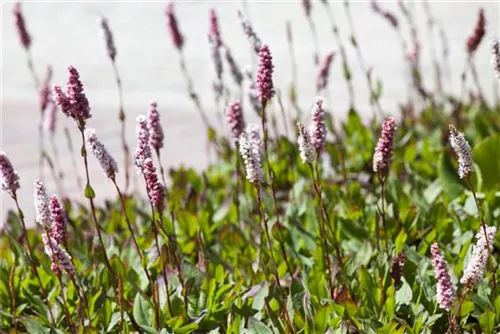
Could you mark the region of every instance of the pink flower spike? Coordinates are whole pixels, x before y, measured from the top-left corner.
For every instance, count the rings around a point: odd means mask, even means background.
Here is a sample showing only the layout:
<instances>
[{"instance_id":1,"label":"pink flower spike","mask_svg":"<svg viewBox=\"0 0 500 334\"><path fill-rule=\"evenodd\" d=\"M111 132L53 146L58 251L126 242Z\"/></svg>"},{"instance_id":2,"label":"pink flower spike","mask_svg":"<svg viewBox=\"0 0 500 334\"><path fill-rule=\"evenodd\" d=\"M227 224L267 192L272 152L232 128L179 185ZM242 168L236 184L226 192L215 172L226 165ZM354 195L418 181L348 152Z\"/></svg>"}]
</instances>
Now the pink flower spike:
<instances>
[{"instance_id":1,"label":"pink flower spike","mask_svg":"<svg viewBox=\"0 0 500 334\"><path fill-rule=\"evenodd\" d=\"M98 161L101 168L106 176L110 179L114 179L116 174L118 171L118 166L114 158L110 154L103 144L99 140L95 130L91 128L85 130L85 134L86 144L88 148L93 154Z\"/></svg>"},{"instance_id":2,"label":"pink flower spike","mask_svg":"<svg viewBox=\"0 0 500 334\"><path fill-rule=\"evenodd\" d=\"M312 143L316 149L318 154L324 147L326 142L326 136L327 132L325 118L325 112L323 106L323 100L320 96L316 97L312 111L312 122L310 130L311 140L312 138Z\"/></svg>"},{"instance_id":3,"label":"pink flower spike","mask_svg":"<svg viewBox=\"0 0 500 334\"><path fill-rule=\"evenodd\" d=\"M325 88L328 84L328 80L331 64L334 58L335 52L331 51L333 52L328 53L320 64L317 76L317 82L316 80L317 89L318 91Z\"/></svg>"},{"instance_id":4,"label":"pink flower spike","mask_svg":"<svg viewBox=\"0 0 500 334\"><path fill-rule=\"evenodd\" d=\"M233 140L236 142L240 136L243 131L244 133L245 123L242 108L239 100L235 100L229 104L227 108L227 117L229 126L232 136Z\"/></svg>"},{"instance_id":5,"label":"pink flower spike","mask_svg":"<svg viewBox=\"0 0 500 334\"><path fill-rule=\"evenodd\" d=\"M145 116L139 115L136 119L137 123L136 128L137 144L135 152L135 162L136 166L142 169L142 165L146 159L151 158L151 149L149 145L149 133Z\"/></svg>"},{"instance_id":6,"label":"pink flower spike","mask_svg":"<svg viewBox=\"0 0 500 334\"><path fill-rule=\"evenodd\" d=\"M50 210L49 205L49 198L46 191L45 187L42 181L36 179L34 182L34 199L36 216L35 221L47 230L50 230L52 226Z\"/></svg>"},{"instance_id":7,"label":"pink flower spike","mask_svg":"<svg viewBox=\"0 0 500 334\"><path fill-rule=\"evenodd\" d=\"M50 105L49 109L45 116L44 125L45 130L49 132L51 136L54 136L56 128L57 112L57 105L53 102L51 102Z\"/></svg>"},{"instance_id":8,"label":"pink flower spike","mask_svg":"<svg viewBox=\"0 0 500 334\"><path fill-rule=\"evenodd\" d=\"M14 14L15 24L19 38L23 46L27 51L30 47L32 39L27 30L24 18L21 9L21 4L22 3L18 2L14 5L13 14Z\"/></svg>"},{"instance_id":9,"label":"pink flower spike","mask_svg":"<svg viewBox=\"0 0 500 334\"><path fill-rule=\"evenodd\" d=\"M149 143L151 147L158 151L164 146L164 134L161 123L160 119L160 115L157 109L157 102L150 102L150 109L148 115L148 121L147 126L149 133Z\"/></svg>"},{"instance_id":10,"label":"pink flower spike","mask_svg":"<svg viewBox=\"0 0 500 334\"><path fill-rule=\"evenodd\" d=\"M214 8L210 9L210 25L209 36L212 36L216 42L217 47L221 47L223 43L222 42L218 21L217 14Z\"/></svg>"},{"instance_id":11,"label":"pink flower spike","mask_svg":"<svg viewBox=\"0 0 500 334\"><path fill-rule=\"evenodd\" d=\"M14 197L16 196L16 192L20 187L19 182L19 178L17 173L14 169L9 159L4 152L0 152L0 166L1 182L1 186L2 190L7 192L10 196Z\"/></svg>"},{"instance_id":12,"label":"pink flower spike","mask_svg":"<svg viewBox=\"0 0 500 334\"><path fill-rule=\"evenodd\" d=\"M256 84L258 91L260 102L264 109L269 100L274 96L273 75L273 67L274 69L273 61L271 53L267 44L264 44L261 48L259 52L259 67L256 80Z\"/></svg>"},{"instance_id":13,"label":"pink flower spike","mask_svg":"<svg viewBox=\"0 0 500 334\"><path fill-rule=\"evenodd\" d=\"M56 104L60 107L62 112L68 117L73 116L72 113L72 107L69 99L65 92L62 90L61 86L57 85L53 87L53 98Z\"/></svg>"},{"instance_id":14,"label":"pink flower spike","mask_svg":"<svg viewBox=\"0 0 500 334\"><path fill-rule=\"evenodd\" d=\"M373 171L376 172L381 171L389 167L393 149L393 143L396 129L397 129L395 121L393 117L389 117L383 122L382 127L382 133L377 145L373 158Z\"/></svg>"},{"instance_id":15,"label":"pink flower spike","mask_svg":"<svg viewBox=\"0 0 500 334\"><path fill-rule=\"evenodd\" d=\"M71 276L75 275L75 268L71 260L71 256L63 249L61 245L56 242L52 237L49 237L46 233L42 235L42 240L44 244L44 248L46 253L51 259L51 269L58 277L61 273L61 269L69 275Z\"/></svg>"},{"instance_id":16,"label":"pink flower spike","mask_svg":"<svg viewBox=\"0 0 500 334\"><path fill-rule=\"evenodd\" d=\"M91 118L89 102L84 92L83 84L80 80L79 74L76 68L72 66L68 66L68 72L67 95L69 99L71 105L71 109L72 117L81 122L83 122L88 119Z\"/></svg>"},{"instance_id":17,"label":"pink flower spike","mask_svg":"<svg viewBox=\"0 0 500 334\"><path fill-rule=\"evenodd\" d=\"M58 200L56 195L52 195L50 198L50 210L52 222L52 227L50 233L50 237L58 244L63 243L66 238L67 234L67 219L66 214L63 208Z\"/></svg>"},{"instance_id":18,"label":"pink flower spike","mask_svg":"<svg viewBox=\"0 0 500 334\"><path fill-rule=\"evenodd\" d=\"M110 59L114 62L117 54L112 32L109 26L107 18L103 17L100 18L100 23L102 36L106 46L106 50L108 55Z\"/></svg>"},{"instance_id":19,"label":"pink flower spike","mask_svg":"<svg viewBox=\"0 0 500 334\"><path fill-rule=\"evenodd\" d=\"M432 263L434 267L435 271L435 277L437 281L437 296L436 296L438 303L443 310L449 311L451 308L455 299L455 292L447 267L447 263L444 257L444 254L440 251L437 243L434 243L431 247Z\"/></svg>"},{"instance_id":20,"label":"pink flower spike","mask_svg":"<svg viewBox=\"0 0 500 334\"><path fill-rule=\"evenodd\" d=\"M175 47L180 51L183 47L184 43L184 39L179 29L177 19L174 12L174 3L170 2L167 7L166 13L167 17L167 23L170 33L172 41Z\"/></svg>"},{"instance_id":21,"label":"pink flower spike","mask_svg":"<svg viewBox=\"0 0 500 334\"><path fill-rule=\"evenodd\" d=\"M153 206L157 209L160 214L164 211L164 202L165 194L163 185L158 181L158 177L156 173L156 169L153 165L152 159L148 158L144 161L143 165L143 171L147 186L148 193Z\"/></svg>"}]
</instances>

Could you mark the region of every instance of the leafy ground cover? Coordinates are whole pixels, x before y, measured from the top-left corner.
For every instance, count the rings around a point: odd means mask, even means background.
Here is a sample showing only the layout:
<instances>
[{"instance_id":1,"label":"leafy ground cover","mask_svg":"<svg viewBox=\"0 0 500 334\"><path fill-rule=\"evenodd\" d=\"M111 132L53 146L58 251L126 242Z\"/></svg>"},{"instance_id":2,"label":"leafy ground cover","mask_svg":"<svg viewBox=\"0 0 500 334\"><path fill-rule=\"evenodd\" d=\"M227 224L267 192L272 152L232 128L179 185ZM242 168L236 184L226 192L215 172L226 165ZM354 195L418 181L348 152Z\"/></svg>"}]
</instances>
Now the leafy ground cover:
<instances>
[{"instance_id":1,"label":"leafy ground cover","mask_svg":"<svg viewBox=\"0 0 500 334\"><path fill-rule=\"evenodd\" d=\"M280 114L266 112L278 104L272 90L272 62L267 45L258 47L260 61L256 83L261 123L245 129L240 103L230 103L227 114L232 137L226 137L208 128L210 147L217 153L217 162L201 172L186 168L164 171L159 158L162 144L156 105L152 105L148 118L138 118L138 143L134 156L149 197L122 190L115 180L118 166L90 129L88 104L76 69L70 67L67 91L55 89L55 102L64 114L75 119L75 131L81 131L83 142L79 167L86 170L87 164L100 163L118 194L98 207L88 173L84 192L88 201L81 203L66 198L48 197L41 182L34 183L38 227L26 230L22 207L8 215L0 237L0 330L7 332L53 333L130 333L443 333L447 332L492 333L500 332L500 307L497 233L500 210L500 105L489 106L478 91L465 100L423 90L417 63L410 61L417 102L401 109L401 117L363 120L353 107L344 122L333 122L331 113L324 109L319 98L314 103L311 130L301 124L308 118L300 119L296 135L271 135L269 129ZM17 203L17 176L5 153L1 155L2 189ZM174 45L181 50L183 40L170 16ZM376 111L380 92L373 89L372 104ZM481 17L472 38L481 35ZM173 16L173 7L169 6L167 14Z\"/></svg>"}]
</instances>

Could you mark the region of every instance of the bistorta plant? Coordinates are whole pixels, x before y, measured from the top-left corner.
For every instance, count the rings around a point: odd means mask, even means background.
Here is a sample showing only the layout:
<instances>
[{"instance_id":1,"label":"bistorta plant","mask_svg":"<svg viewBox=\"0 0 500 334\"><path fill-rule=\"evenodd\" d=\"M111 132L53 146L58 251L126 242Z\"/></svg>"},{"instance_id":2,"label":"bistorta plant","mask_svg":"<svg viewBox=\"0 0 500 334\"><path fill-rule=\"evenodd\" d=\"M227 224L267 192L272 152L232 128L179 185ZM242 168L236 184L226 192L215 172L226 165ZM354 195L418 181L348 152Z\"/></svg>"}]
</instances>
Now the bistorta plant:
<instances>
[{"instance_id":1,"label":"bistorta plant","mask_svg":"<svg viewBox=\"0 0 500 334\"><path fill-rule=\"evenodd\" d=\"M3 143L10 156L0 153L1 186L6 209L0 230L0 332L13 333L270 333L496 333L500 330L498 286L498 195L500 184L494 162L500 159L498 149L500 122L498 102L488 96L478 100L479 84L455 94L451 80L442 90L434 85L424 64L428 43L408 2L398 1L402 21L375 2L376 15L382 15L396 31L399 43L384 45L388 54L399 44L411 47L410 59L401 59L419 74L404 71L391 73L411 84L409 95L384 107L395 117L384 117L380 102L393 98L373 60L361 34L357 34L359 7L343 2L347 22L334 20L334 4L306 1L285 4L301 12L320 35L336 39L320 41L325 61L312 69L309 57L304 57L300 22L282 17L287 11L271 14L287 35L290 54L286 60L270 32L239 14L244 29L239 42L249 42L251 50L230 48L222 38L220 21L239 29L221 3L206 12L196 35L188 17L196 7L180 2L166 4L166 13L148 16L150 21L165 24L171 41L165 45L178 55L189 98L207 126L210 147L206 167L172 166L172 149L185 149L185 139L198 130L193 122L181 137L172 132L165 111L180 109L160 94L148 107L148 113L137 118L136 147L128 162L120 157L125 136L134 135L121 116L127 78L114 73L119 95L120 113L116 124L105 124L114 136L99 135L97 108L88 99L96 89L83 81L91 73L83 67L68 69L68 84L52 89L51 70L45 73L31 99L35 114L26 111L26 118L44 113L43 132L53 145L52 150L37 148L53 175L47 181L42 168L31 189L24 189L24 178L34 166L29 149L21 152L7 136ZM480 52L480 41L486 37L486 7L476 25L473 51L457 48L443 38L430 49L435 62L431 72L447 78L447 52L486 64L491 56ZM52 21L35 22L29 34L19 4L14 4L13 32L18 33L22 53L46 47L42 36L31 35ZM191 53L206 46L207 22L213 52L195 67L213 66L213 77L190 76ZM117 51L109 20L98 20L104 43L101 52L116 69ZM210 105L210 86L221 64L228 69L219 76L224 86L220 100ZM437 16L429 14L433 3L424 3L430 33L444 35ZM347 110L328 93L334 82L336 90L346 88L350 102ZM482 81L495 80L495 60L489 73L475 72L471 63L465 70ZM223 111L229 132L211 126L207 121ZM361 71L350 71L346 56L356 52ZM134 163L139 173L127 189L126 169ZM95 167L105 174L97 194L93 189ZM72 135L82 135L82 147L73 151ZM354 92L356 80L367 81L368 90ZM20 207L31 194L35 197L29 212ZM67 149L72 157L83 155L66 170ZM60 121L56 119L59 108L69 119L68 126ZM311 123L302 116L312 99ZM250 2L241 9L248 16L256 5ZM318 30L326 24L333 30L333 37ZM12 115L6 103L3 120ZM449 154L458 157L458 172ZM22 129L37 131L28 121ZM287 131L297 124L297 137ZM79 173L86 171L85 182L79 182ZM342 44L342 35L349 35L350 43ZM333 52L340 57L341 63L333 62ZM54 64L54 78L61 65ZM102 96L112 104L113 96ZM23 131L15 139L25 140ZM26 15L33 13L25 3ZM303 69L313 74L306 79ZM34 83L38 80L32 64Z\"/></svg>"}]
</instances>

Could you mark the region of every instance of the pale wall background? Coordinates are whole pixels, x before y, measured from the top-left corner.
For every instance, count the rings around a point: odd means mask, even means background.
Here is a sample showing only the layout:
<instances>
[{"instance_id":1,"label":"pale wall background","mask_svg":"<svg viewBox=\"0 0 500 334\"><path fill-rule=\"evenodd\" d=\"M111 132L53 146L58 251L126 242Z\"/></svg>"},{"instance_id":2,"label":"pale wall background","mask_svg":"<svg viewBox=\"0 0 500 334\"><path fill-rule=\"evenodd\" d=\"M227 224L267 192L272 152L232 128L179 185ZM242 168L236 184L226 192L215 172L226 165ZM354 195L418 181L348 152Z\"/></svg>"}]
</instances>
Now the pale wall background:
<instances>
[{"instance_id":1,"label":"pale wall background","mask_svg":"<svg viewBox=\"0 0 500 334\"><path fill-rule=\"evenodd\" d=\"M56 2L25 2L22 7L33 40L32 51L37 72L43 77L46 65L51 64L54 69L53 83L65 84L66 79L65 68L71 64L78 68L91 104L93 117L88 126L96 128L100 138L120 163L122 158L119 136L118 99L112 68L99 33L97 19L100 14L108 17L118 51L117 62L122 75L125 97L129 144L132 150L135 144L134 119L140 113L147 113L149 100L158 101L166 137L166 146L163 152L163 164L174 167L185 165L200 168L207 165L205 130L186 94L185 85L178 63L178 57L167 32L165 14L166 3ZM299 75L298 90L301 107L308 109L314 97L316 71L312 59L313 41L300 1L239 2L203 1L186 2L177 0L176 11L186 41L185 50L188 68L195 80L195 87L214 121L216 109L211 88L212 70L207 39L209 8L217 9L223 39L231 48L240 65L252 64L252 57L236 13L238 9L244 9L262 40L269 44L275 60L275 87L286 92L291 76L285 25L288 19L292 24ZM12 10L14 3L2 2L1 25L2 56L1 79L2 89L0 138L2 150L8 154L21 178L20 199L29 222L33 222L32 182L38 175L38 151L37 126L39 118L37 97L26 65L25 54L19 43L13 24ZM396 114L398 104L404 102L406 95L407 69L396 33L384 20L371 11L369 1L352 2L351 8L359 43L369 66L373 67L374 77L382 79L384 87L381 103L387 112ZM450 75L445 82L447 92L460 92L460 77L465 61L465 41L474 28L479 7L484 7L487 20L487 38L499 35L499 8L497 2L469 2L431 1L431 10L447 33L450 52ZM342 2L332 2L334 14L347 50L354 81L357 109L368 117L372 112L367 103L367 89L353 48L347 43L349 31ZM74 123L60 114L56 138L66 179L66 192L77 198L82 198L82 190L78 190L73 176L75 172L83 176L83 169L76 171L72 169L62 129L65 125L71 129L77 152L79 148L78 132ZM346 113L349 101L341 70L339 57L334 62L330 78L331 85L328 100L336 117L341 118ZM406 2L417 21L422 47L422 67L427 86L433 87L433 73L422 2ZM315 1L312 11L319 35L321 54L337 49L323 5ZM493 94L494 77L490 68L489 40L481 44L476 56L476 62L483 87L491 101ZM114 194L112 185L106 180L94 159L90 157L91 179L99 199ZM403 27L405 36L409 36L408 26L396 3L380 2L381 6L397 14ZM12 205L11 199L2 194L0 215L2 222ZM50 191L54 192L55 188L48 173L45 177Z\"/></svg>"}]
</instances>

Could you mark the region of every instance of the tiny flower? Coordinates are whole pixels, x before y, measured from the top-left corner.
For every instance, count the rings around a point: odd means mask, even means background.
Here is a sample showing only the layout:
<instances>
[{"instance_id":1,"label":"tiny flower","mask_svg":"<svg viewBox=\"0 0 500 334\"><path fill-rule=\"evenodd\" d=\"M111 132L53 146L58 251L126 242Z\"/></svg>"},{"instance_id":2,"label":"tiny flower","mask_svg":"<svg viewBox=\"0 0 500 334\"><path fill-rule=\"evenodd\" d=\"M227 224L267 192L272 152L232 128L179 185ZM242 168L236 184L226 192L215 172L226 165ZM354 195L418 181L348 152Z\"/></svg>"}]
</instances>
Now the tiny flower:
<instances>
[{"instance_id":1,"label":"tiny flower","mask_svg":"<svg viewBox=\"0 0 500 334\"><path fill-rule=\"evenodd\" d=\"M260 152L256 152L255 140L254 142L247 133L242 133L238 141L239 145L240 153L244 161L246 172L246 176L250 183L257 185L260 185L263 181L264 177L262 167L260 163Z\"/></svg>"},{"instance_id":2,"label":"tiny flower","mask_svg":"<svg viewBox=\"0 0 500 334\"><path fill-rule=\"evenodd\" d=\"M7 192L10 196L15 196L16 190L20 188L19 182L19 178L17 173L14 169L9 159L4 152L0 152L0 166L1 182L1 186L2 190Z\"/></svg>"},{"instance_id":3,"label":"tiny flower","mask_svg":"<svg viewBox=\"0 0 500 334\"><path fill-rule=\"evenodd\" d=\"M21 6L20 2L17 2L14 6L13 12L15 20L15 24L19 38L23 46L27 51L30 47L31 43L31 37L28 32L26 26L25 21L23 15L21 11Z\"/></svg>"},{"instance_id":4,"label":"tiny flower","mask_svg":"<svg viewBox=\"0 0 500 334\"><path fill-rule=\"evenodd\" d=\"M170 33L172 41L175 47L179 50L181 50L184 44L184 39L179 29L177 19L174 12L174 3L170 2L167 7L166 13L167 19L167 23Z\"/></svg>"},{"instance_id":5,"label":"tiny flower","mask_svg":"<svg viewBox=\"0 0 500 334\"><path fill-rule=\"evenodd\" d=\"M67 233L67 219L66 214L63 208L58 200L56 195L52 195L50 198L50 211L52 223L50 232L50 236L57 244L61 244L65 240Z\"/></svg>"},{"instance_id":6,"label":"tiny flower","mask_svg":"<svg viewBox=\"0 0 500 334\"><path fill-rule=\"evenodd\" d=\"M99 21L101 27L101 31L103 39L106 45L106 50L109 57L112 61L114 61L116 56L116 50L114 42L113 35L110 29L107 18L103 17L101 17Z\"/></svg>"},{"instance_id":7,"label":"tiny flower","mask_svg":"<svg viewBox=\"0 0 500 334\"><path fill-rule=\"evenodd\" d=\"M407 59L409 62L413 67L417 67L419 63L420 57L420 44L416 35L416 33L413 29L412 33L411 48L407 56Z\"/></svg>"},{"instance_id":8,"label":"tiny flower","mask_svg":"<svg viewBox=\"0 0 500 334\"><path fill-rule=\"evenodd\" d=\"M335 53L331 52L326 55L326 56L321 63L318 71L316 84L317 86L317 90L319 90L323 89L327 86L328 82L329 73L332 61L333 61Z\"/></svg>"},{"instance_id":9,"label":"tiny flower","mask_svg":"<svg viewBox=\"0 0 500 334\"><path fill-rule=\"evenodd\" d=\"M241 105L239 100L235 100L229 104L227 108L227 117L230 130L234 141L237 141L243 131L245 127L245 123L242 110Z\"/></svg>"},{"instance_id":10,"label":"tiny flower","mask_svg":"<svg viewBox=\"0 0 500 334\"><path fill-rule=\"evenodd\" d=\"M316 151L309 133L304 127L303 124L298 121L297 123L298 133L298 145L301 158L303 163L307 163L312 164L316 158Z\"/></svg>"},{"instance_id":11,"label":"tiny flower","mask_svg":"<svg viewBox=\"0 0 500 334\"><path fill-rule=\"evenodd\" d=\"M493 247L493 242L495 238L497 230L496 226L486 227L486 236L482 227L476 237L478 242L473 246L472 255L464 271L463 276L460 281L463 284L469 287L475 286L482 280L489 255L491 254Z\"/></svg>"},{"instance_id":12,"label":"tiny flower","mask_svg":"<svg viewBox=\"0 0 500 334\"><path fill-rule=\"evenodd\" d=\"M51 217L49 205L49 198L46 192L45 186L44 186L43 182L38 179L34 181L34 192L35 212L36 214L35 221L42 226L48 231L52 225L51 221Z\"/></svg>"},{"instance_id":13,"label":"tiny flower","mask_svg":"<svg viewBox=\"0 0 500 334\"><path fill-rule=\"evenodd\" d=\"M230 71L233 78L237 85L241 86L243 79L243 75L240 68L236 63L236 62L233 57L229 48L225 47L225 52L226 60L229 66Z\"/></svg>"},{"instance_id":14,"label":"tiny flower","mask_svg":"<svg viewBox=\"0 0 500 334\"><path fill-rule=\"evenodd\" d=\"M312 111L312 122L310 130L311 140L312 138L312 143L316 149L318 153L322 150L325 144L326 140L326 135L327 133L325 119L325 112L323 106L323 100L320 96L316 97Z\"/></svg>"},{"instance_id":15,"label":"tiny flower","mask_svg":"<svg viewBox=\"0 0 500 334\"><path fill-rule=\"evenodd\" d=\"M52 137L55 133L56 126L57 110L57 106L53 101L50 105L49 109L45 116L44 125L44 127L50 134Z\"/></svg>"},{"instance_id":16,"label":"tiny flower","mask_svg":"<svg viewBox=\"0 0 500 334\"><path fill-rule=\"evenodd\" d=\"M144 162L142 166L143 166L143 171L145 178L147 186L148 194L153 205L160 213L163 212L164 206L164 200L165 194L163 185L158 181L158 177L156 173L156 170L151 159L147 158Z\"/></svg>"},{"instance_id":17,"label":"tiny flower","mask_svg":"<svg viewBox=\"0 0 500 334\"><path fill-rule=\"evenodd\" d=\"M151 158L151 150L149 144L149 132L147 127L147 123L146 119L143 115L139 115L136 119L137 123L136 127L137 143L135 154L135 162L136 166L142 168L142 164L147 158Z\"/></svg>"},{"instance_id":18,"label":"tiny flower","mask_svg":"<svg viewBox=\"0 0 500 334\"><path fill-rule=\"evenodd\" d=\"M471 147L465 138L464 134L460 132L452 125L449 126L449 139L450 143L458 158L459 167L458 172L460 178L468 177L473 170L473 163L471 151Z\"/></svg>"},{"instance_id":19,"label":"tiny flower","mask_svg":"<svg viewBox=\"0 0 500 334\"><path fill-rule=\"evenodd\" d=\"M148 115L148 121L147 126L149 133L149 143L151 147L158 151L164 146L164 135L162 127L160 120L160 116L158 111L156 102L150 102L150 109Z\"/></svg>"},{"instance_id":20,"label":"tiny flower","mask_svg":"<svg viewBox=\"0 0 500 334\"><path fill-rule=\"evenodd\" d=\"M491 43L492 51L492 58L491 63L497 79L500 79L500 44L498 40L493 38Z\"/></svg>"},{"instance_id":21,"label":"tiny flower","mask_svg":"<svg viewBox=\"0 0 500 334\"><path fill-rule=\"evenodd\" d=\"M273 79L273 69L274 67L271 53L267 44L264 44L261 48L259 52L259 67L256 80L256 84L258 91L260 102L263 107L265 107L268 101L272 98L274 94Z\"/></svg>"},{"instance_id":22,"label":"tiny flower","mask_svg":"<svg viewBox=\"0 0 500 334\"><path fill-rule=\"evenodd\" d=\"M484 9L481 8L479 11L478 18L473 34L468 38L466 44L467 52L470 54L474 53L477 48L482 40L485 34L485 25L486 23L484 13Z\"/></svg>"},{"instance_id":23,"label":"tiny flower","mask_svg":"<svg viewBox=\"0 0 500 334\"><path fill-rule=\"evenodd\" d=\"M243 16L243 14L239 11L238 10L238 15L240 19L243 30L248 39L249 40L252 47L258 55L261 49L262 43L260 39L255 32L251 24L247 18Z\"/></svg>"},{"instance_id":24,"label":"tiny flower","mask_svg":"<svg viewBox=\"0 0 500 334\"><path fill-rule=\"evenodd\" d=\"M432 263L434 267L435 271L435 277L437 281L437 296L436 296L438 303L443 310L449 311L451 308L455 299L455 291L452 284L450 276L447 269L447 263L444 257L444 254L440 251L437 243L434 243L431 247Z\"/></svg>"},{"instance_id":25,"label":"tiny flower","mask_svg":"<svg viewBox=\"0 0 500 334\"><path fill-rule=\"evenodd\" d=\"M96 133L95 129L90 128L85 130L85 136L87 147L92 153L95 157L99 163L101 168L106 176L111 179L115 179L115 175L118 171L118 166L116 162L105 147L99 140Z\"/></svg>"},{"instance_id":26,"label":"tiny flower","mask_svg":"<svg viewBox=\"0 0 500 334\"><path fill-rule=\"evenodd\" d=\"M382 133L377 145L373 158L373 171L375 172L382 171L389 166L392 154L395 132L397 128L394 118L390 117L383 122L382 127Z\"/></svg>"},{"instance_id":27,"label":"tiny flower","mask_svg":"<svg viewBox=\"0 0 500 334\"><path fill-rule=\"evenodd\" d=\"M71 276L75 275L75 268L71 260L71 257L62 246L58 243L51 237L49 237L46 233L42 235L42 239L44 244L44 248L46 253L50 258L52 263L51 266L51 270L59 276L61 273L61 269Z\"/></svg>"}]
</instances>

